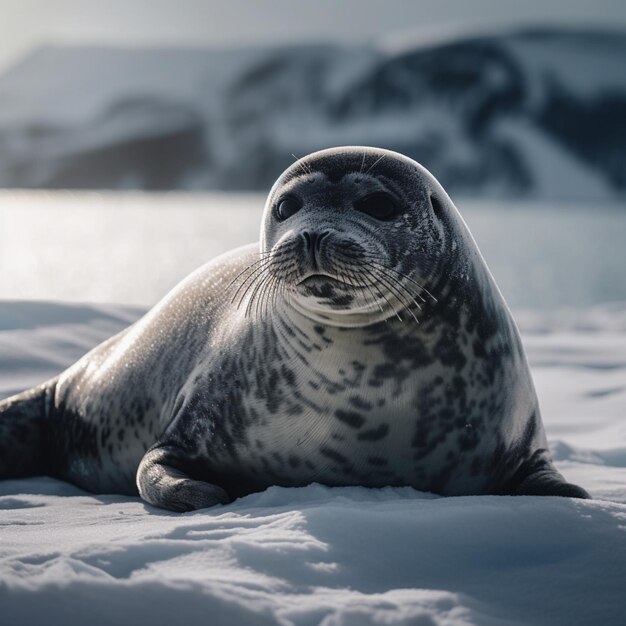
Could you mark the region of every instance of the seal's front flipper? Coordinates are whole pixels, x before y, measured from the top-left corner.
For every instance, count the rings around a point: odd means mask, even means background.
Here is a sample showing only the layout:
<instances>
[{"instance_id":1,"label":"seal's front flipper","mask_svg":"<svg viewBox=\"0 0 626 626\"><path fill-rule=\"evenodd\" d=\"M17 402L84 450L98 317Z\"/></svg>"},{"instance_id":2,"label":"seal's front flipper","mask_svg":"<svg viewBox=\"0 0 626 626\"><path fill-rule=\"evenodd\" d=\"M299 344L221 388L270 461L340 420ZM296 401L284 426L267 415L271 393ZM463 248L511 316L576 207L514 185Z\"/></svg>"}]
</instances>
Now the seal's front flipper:
<instances>
[{"instance_id":1,"label":"seal's front flipper","mask_svg":"<svg viewBox=\"0 0 626 626\"><path fill-rule=\"evenodd\" d=\"M563 476L557 471L549 460L544 456L545 450L542 454L536 453L534 457L522 465L513 479L510 492L514 495L527 495L556 496L586 499L592 498L588 492L581 487L567 482Z\"/></svg>"},{"instance_id":2,"label":"seal's front flipper","mask_svg":"<svg viewBox=\"0 0 626 626\"><path fill-rule=\"evenodd\" d=\"M142 499L155 506L173 511L184 512L227 503L232 500L221 487L203 481L192 479L180 467L181 451L170 447L157 447L148 451L144 456L139 466L137 474L137 485Z\"/></svg>"}]
</instances>

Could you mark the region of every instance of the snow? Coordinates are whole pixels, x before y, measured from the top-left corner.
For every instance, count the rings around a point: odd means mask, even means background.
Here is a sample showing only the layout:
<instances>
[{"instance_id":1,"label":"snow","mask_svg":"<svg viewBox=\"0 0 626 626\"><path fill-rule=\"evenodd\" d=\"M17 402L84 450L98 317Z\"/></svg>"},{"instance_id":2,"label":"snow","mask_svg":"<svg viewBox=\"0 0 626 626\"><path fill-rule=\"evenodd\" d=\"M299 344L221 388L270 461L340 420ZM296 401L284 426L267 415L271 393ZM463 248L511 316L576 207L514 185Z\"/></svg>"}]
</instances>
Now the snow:
<instances>
[{"instance_id":1,"label":"snow","mask_svg":"<svg viewBox=\"0 0 626 626\"><path fill-rule=\"evenodd\" d=\"M527 122L516 120L514 124L508 119L503 119L497 125L495 133L499 138L511 141L520 147L524 153L534 155L527 164L534 181L534 192L536 196L547 201L562 198L574 199L584 197L610 200L611 194L601 173L587 167L582 161Z\"/></svg>"},{"instance_id":2,"label":"snow","mask_svg":"<svg viewBox=\"0 0 626 626\"><path fill-rule=\"evenodd\" d=\"M214 89L221 89L231 74L243 71L255 57L249 50L220 51L192 48L171 48L153 49L131 48L123 50L89 45L88 59L82 47L48 45L36 49L3 75L2 80L5 87L4 106L0 110L0 120L5 123L17 124L27 119L58 125L87 123L119 99L138 94L171 100L188 102L194 97L207 96L206 81L210 80Z\"/></svg>"},{"instance_id":3,"label":"snow","mask_svg":"<svg viewBox=\"0 0 626 626\"><path fill-rule=\"evenodd\" d=\"M396 625L541 625L624 624L626 602L626 306L617 304L564 314L530 312L517 314L534 375L550 443L560 471L592 492L593 501L530 497L473 497L441 498L407 489L328 488L316 484L302 489L271 488L225 506L180 515L155 509L136 498L88 494L68 484L42 477L0 482L0 612L3 624L167 624L341 626ZM0 300L0 397L30 386L61 370L92 346L136 319L143 310L131 307Z\"/></svg>"},{"instance_id":4,"label":"snow","mask_svg":"<svg viewBox=\"0 0 626 626\"><path fill-rule=\"evenodd\" d=\"M553 31L550 36L542 35L536 31L507 38L506 46L511 50L526 69L527 80L539 76L558 76L559 81L570 91L584 97L592 97L600 93L610 92L624 78L623 67L616 50L624 51L624 41L617 31L606 30L586 31L586 45L576 45L570 35L577 31L570 31L568 38L567 31Z\"/></svg>"}]
</instances>

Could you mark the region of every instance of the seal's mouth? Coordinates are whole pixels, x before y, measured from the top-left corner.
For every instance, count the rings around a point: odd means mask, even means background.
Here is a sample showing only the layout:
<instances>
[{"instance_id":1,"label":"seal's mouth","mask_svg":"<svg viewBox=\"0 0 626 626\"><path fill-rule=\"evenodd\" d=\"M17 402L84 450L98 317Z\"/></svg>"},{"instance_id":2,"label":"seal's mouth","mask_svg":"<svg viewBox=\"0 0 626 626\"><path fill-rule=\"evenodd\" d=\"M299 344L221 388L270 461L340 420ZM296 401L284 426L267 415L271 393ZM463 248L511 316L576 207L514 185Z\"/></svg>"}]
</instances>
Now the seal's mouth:
<instances>
[{"instance_id":1,"label":"seal's mouth","mask_svg":"<svg viewBox=\"0 0 626 626\"><path fill-rule=\"evenodd\" d=\"M308 288L312 288L321 287L325 285L339 286L344 287L348 286L343 282L337 279L325 274L311 274L302 280L298 282L298 286L303 286Z\"/></svg>"},{"instance_id":2,"label":"seal's mouth","mask_svg":"<svg viewBox=\"0 0 626 626\"><path fill-rule=\"evenodd\" d=\"M317 274L310 274L296 284L296 288L299 293L306 298L315 298L319 304L322 300L324 307L337 308L344 310L349 309L353 303L354 299L354 288L336 278L323 274L315 273Z\"/></svg>"},{"instance_id":3,"label":"seal's mouth","mask_svg":"<svg viewBox=\"0 0 626 626\"><path fill-rule=\"evenodd\" d=\"M315 273L317 274L310 274L296 284L296 288L299 293L306 297L311 297L324 300L328 304L344 308L350 305L353 301L355 289L354 286L333 277L323 274Z\"/></svg>"}]
</instances>

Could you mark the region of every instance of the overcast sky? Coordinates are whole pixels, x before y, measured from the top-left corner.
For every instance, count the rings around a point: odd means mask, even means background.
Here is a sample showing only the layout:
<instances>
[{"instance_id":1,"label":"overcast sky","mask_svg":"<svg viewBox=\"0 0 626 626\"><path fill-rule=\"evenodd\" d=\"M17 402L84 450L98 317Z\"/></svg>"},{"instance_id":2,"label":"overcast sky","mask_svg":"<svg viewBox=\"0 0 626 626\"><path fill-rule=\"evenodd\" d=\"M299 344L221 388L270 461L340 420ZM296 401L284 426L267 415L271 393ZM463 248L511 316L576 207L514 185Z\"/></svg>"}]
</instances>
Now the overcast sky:
<instances>
[{"instance_id":1,"label":"overcast sky","mask_svg":"<svg viewBox=\"0 0 626 626\"><path fill-rule=\"evenodd\" d=\"M453 29L473 29L494 26L502 22L515 25L534 23L604 25L626 29L626 0L527 0L523 2L513 0L0 0L0 70L36 45L49 42L84 43L101 43L119 45L195 45L228 46L255 43L272 43L302 41L368 41L384 39L396 33L426 34Z\"/></svg>"}]
</instances>

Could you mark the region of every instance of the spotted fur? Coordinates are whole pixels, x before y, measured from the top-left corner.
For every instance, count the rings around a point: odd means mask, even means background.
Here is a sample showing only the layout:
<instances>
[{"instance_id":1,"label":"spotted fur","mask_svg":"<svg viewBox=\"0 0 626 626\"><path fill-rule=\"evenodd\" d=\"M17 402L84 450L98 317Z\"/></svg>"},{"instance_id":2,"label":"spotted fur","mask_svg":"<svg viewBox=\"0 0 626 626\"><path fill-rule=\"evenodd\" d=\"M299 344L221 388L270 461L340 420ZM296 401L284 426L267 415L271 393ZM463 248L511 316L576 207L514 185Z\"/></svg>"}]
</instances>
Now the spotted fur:
<instances>
[{"instance_id":1,"label":"spotted fur","mask_svg":"<svg viewBox=\"0 0 626 626\"><path fill-rule=\"evenodd\" d=\"M405 485L445 495L480 494L536 494L587 497L585 490L565 482L552 466L530 373L515 324L466 226L444 190L426 170L403 155L372 148L341 148L313 154L294 164L278 180L267 197L260 243L236 250L200 268L137 323L90 352L70 369L41 387L0 403L0 478L43 471L97 492L137 493L153 505L185 511L218 503L273 485L300 486L316 481L330 485ZM394 199L394 218L381 220L357 208L374 193ZM289 197L289 216L282 220L278 206Z\"/></svg>"}]
</instances>

